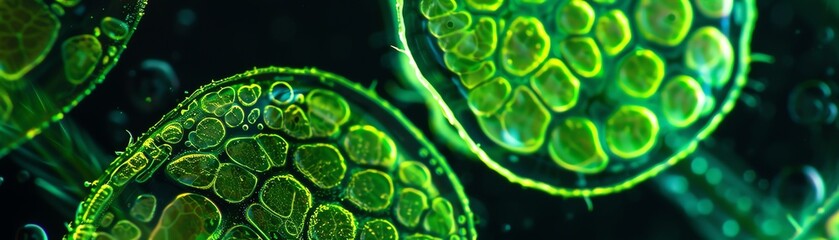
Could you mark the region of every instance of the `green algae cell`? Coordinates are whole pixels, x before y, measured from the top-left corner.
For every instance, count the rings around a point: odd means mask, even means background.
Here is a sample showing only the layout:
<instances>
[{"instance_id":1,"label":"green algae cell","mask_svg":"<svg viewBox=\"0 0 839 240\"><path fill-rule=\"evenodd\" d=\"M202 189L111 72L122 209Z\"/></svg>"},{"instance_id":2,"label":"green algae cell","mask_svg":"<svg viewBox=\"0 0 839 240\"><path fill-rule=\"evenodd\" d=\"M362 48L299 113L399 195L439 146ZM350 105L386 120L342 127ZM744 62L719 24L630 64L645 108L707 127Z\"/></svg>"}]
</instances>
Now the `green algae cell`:
<instances>
[{"instance_id":1,"label":"green algae cell","mask_svg":"<svg viewBox=\"0 0 839 240\"><path fill-rule=\"evenodd\" d=\"M111 1L61 1L25 0L2 0L0 4L0 58L0 157L22 142L37 135L52 122L59 120L96 87L116 63L131 37L144 13L147 0ZM85 9L76 15L78 9Z\"/></svg>"},{"instance_id":2,"label":"green algae cell","mask_svg":"<svg viewBox=\"0 0 839 240\"><path fill-rule=\"evenodd\" d=\"M165 116L125 150L92 185L89 196L80 204L66 239L116 238L121 239L367 239L476 239L472 213L462 187L444 159L400 112L368 90L339 76L314 69L295 69L271 67L252 70L203 86ZM247 120L223 121L230 112L240 116L247 111Z\"/></svg>"},{"instance_id":3,"label":"green algae cell","mask_svg":"<svg viewBox=\"0 0 839 240\"><path fill-rule=\"evenodd\" d=\"M595 0L396 0L394 4L399 38L411 65L403 74L416 75L415 86L437 105L441 115L454 126L446 136L462 136L463 143L452 140L451 145L458 149L467 148L491 168L513 182L555 195L570 196L603 195L627 189L671 166L696 149L697 142L709 135L732 108L746 81L750 54L749 46L756 16L755 0L724 0L712 1L678 0L599 1Z\"/></svg>"}]
</instances>

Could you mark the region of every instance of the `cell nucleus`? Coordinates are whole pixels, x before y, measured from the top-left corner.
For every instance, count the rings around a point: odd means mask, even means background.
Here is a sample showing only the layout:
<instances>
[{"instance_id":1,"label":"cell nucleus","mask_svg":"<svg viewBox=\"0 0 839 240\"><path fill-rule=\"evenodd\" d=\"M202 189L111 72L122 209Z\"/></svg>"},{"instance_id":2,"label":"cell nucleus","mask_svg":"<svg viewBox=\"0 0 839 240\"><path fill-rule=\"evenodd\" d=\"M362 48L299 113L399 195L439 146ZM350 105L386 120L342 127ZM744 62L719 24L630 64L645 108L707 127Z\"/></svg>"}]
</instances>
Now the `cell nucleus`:
<instances>
[{"instance_id":1,"label":"cell nucleus","mask_svg":"<svg viewBox=\"0 0 839 240\"><path fill-rule=\"evenodd\" d=\"M167 114L125 150L92 185L89 195L79 206L75 219L70 224L67 239L305 239L476 239L472 213L462 187L444 159L402 114L372 92L339 76L318 70L270 67L256 69L205 85Z\"/></svg>"},{"instance_id":2,"label":"cell nucleus","mask_svg":"<svg viewBox=\"0 0 839 240\"><path fill-rule=\"evenodd\" d=\"M400 0L395 3L399 37L412 66L405 74L415 74L427 96L442 108L443 114L475 154L491 168L511 181L556 195L569 196L603 195L627 189L667 168L694 151L698 142L711 133L732 108L746 81L750 53L749 46L756 15L755 0L722 0L716 1L680 0L590 1L586 0Z\"/></svg>"},{"instance_id":3,"label":"cell nucleus","mask_svg":"<svg viewBox=\"0 0 839 240\"><path fill-rule=\"evenodd\" d=\"M2 0L0 4L0 156L5 155L9 150L40 133L42 129L51 123L60 119L94 89L117 62L145 12L146 0L112 1L56 1L30 0Z\"/></svg>"}]
</instances>

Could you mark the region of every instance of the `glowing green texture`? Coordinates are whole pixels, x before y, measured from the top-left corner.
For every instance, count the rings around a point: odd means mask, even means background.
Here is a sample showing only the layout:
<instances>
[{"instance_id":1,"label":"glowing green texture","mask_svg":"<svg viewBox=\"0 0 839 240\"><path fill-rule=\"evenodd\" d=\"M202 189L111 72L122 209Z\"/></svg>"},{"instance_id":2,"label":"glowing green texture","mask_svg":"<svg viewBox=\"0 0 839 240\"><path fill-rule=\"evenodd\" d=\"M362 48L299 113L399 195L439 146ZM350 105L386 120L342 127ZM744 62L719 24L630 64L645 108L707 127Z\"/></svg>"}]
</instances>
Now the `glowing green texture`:
<instances>
[{"instance_id":1,"label":"glowing green texture","mask_svg":"<svg viewBox=\"0 0 839 240\"><path fill-rule=\"evenodd\" d=\"M354 239L356 235L356 220L351 212L350 212L339 205L329 204L325 204L319 206L314 212L309 222L310 229L308 232L309 239Z\"/></svg>"},{"instance_id":2,"label":"glowing green texture","mask_svg":"<svg viewBox=\"0 0 839 240\"><path fill-rule=\"evenodd\" d=\"M272 67L253 70L208 84L196 91L118 155L102 176L92 182L90 195L79 205L76 217L70 225L69 239L124 236L128 238L185 239L205 238L214 239L409 239L412 235L435 239L476 239L473 217L461 186L443 158L403 115L368 89L333 74L313 69L294 69ZM225 115L237 109L250 116L241 122L225 120Z\"/></svg>"},{"instance_id":3,"label":"glowing green texture","mask_svg":"<svg viewBox=\"0 0 839 240\"><path fill-rule=\"evenodd\" d=\"M519 17L514 19L504 36L504 40L501 50L501 62L507 72L517 76L522 76L527 74L538 67L547 57L550 49L550 39L545 30L541 21L533 17Z\"/></svg>"},{"instance_id":4,"label":"glowing green texture","mask_svg":"<svg viewBox=\"0 0 839 240\"><path fill-rule=\"evenodd\" d=\"M590 4L583 0L572 0L563 4L556 13L555 18L560 29L570 34L584 34L589 32L594 22L594 17L595 13Z\"/></svg>"},{"instance_id":5,"label":"glowing green texture","mask_svg":"<svg viewBox=\"0 0 839 240\"><path fill-rule=\"evenodd\" d=\"M146 0L123 1L70 1L16 0L2 0L0 4L0 158L21 143L36 136L52 122L60 120L101 82L109 71L115 65L143 15ZM72 13L71 9L85 9L79 14Z\"/></svg>"},{"instance_id":6,"label":"glowing green texture","mask_svg":"<svg viewBox=\"0 0 839 240\"><path fill-rule=\"evenodd\" d=\"M665 66L662 59L652 51L648 50L637 50L625 56L618 67L617 82L623 92L633 97L640 98L648 98L657 91L663 79Z\"/></svg>"},{"instance_id":7,"label":"glowing green texture","mask_svg":"<svg viewBox=\"0 0 839 240\"><path fill-rule=\"evenodd\" d=\"M688 0L640 0L635 7L635 20L638 26L638 30L644 38L654 43L669 46L674 46L680 43L685 37L689 31L694 18L692 7Z\"/></svg>"},{"instance_id":8,"label":"glowing green texture","mask_svg":"<svg viewBox=\"0 0 839 240\"><path fill-rule=\"evenodd\" d=\"M616 9L607 12L599 17L595 29L595 36L606 54L611 55L615 55L623 50L630 41L632 37L632 34L629 25L629 21L623 11Z\"/></svg>"},{"instance_id":9,"label":"glowing green texture","mask_svg":"<svg viewBox=\"0 0 839 240\"><path fill-rule=\"evenodd\" d=\"M584 173L596 173L602 171L608 163L609 159L600 144L597 130L594 124L588 119L576 117L574 118L568 118L551 132L548 148L552 159L559 165L564 168L574 171Z\"/></svg>"},{"instance_id":10,"label":"glowing green texture","mask_svg":"<svg viewBox=\"0 0 839 240\"><path fill-rule=\"evenodd\" d=\"M398 240L398 233L395 226L390 222L386 220L380 219L372 219L374 220L367 221L360 230L359 238L363 240Z\"/></svg>"},{"instance_id":11,"label":"glowing green texture","mask_svg":"<svg viewBox=\"0 0 839 240\"><path fill-rule=\"evenodd\" d=\"M450 145L458 149L468 149L491 168L511 181L555 195L570 196L604 195L627 189L659 173L695 150L698 142L711 133L733 107L746 80L750 55L749 45L756 16L755 0L648 0L626 1L602 0L521 0L517 1L467 0L395 0L397 28L410 75L417 79L408 78L440 112L441 118L432 121L454 125L452 129L440 128L440 135L463 139L462 144L452 140ZM397 189L394 204L400 205L403 192Z\"/></svg>"},{"instance_id":12,"label":"glowing green texture","mask_svg":"<svg viewBox=\"0 0 839 240\"><path fill-rule=\"evenodd\" d=\"M608 118L606 126L606 138L608 146L613 153L625 159L632 159L640 156L648 152L654 144L658 134L659 130L657 118L650 110L640 106L624 106L620 108Z\"/></svg>"},{"instance_id":13,"label":"glowing green texture","mask_svg":"<svg viewBox=\"0 0 839 240\"><path fill-rule=\"evenodd\" d=\"M0 3L0 15L7 17L1 25L3 30L0 34L0 40L4 42L0 56L0 78L11 81L19 79L37 65L42 62L56 40L60 26L58 18L50 12L48 6L41 1L23 0L10 0Z\"/></svg>"}]
</instances>

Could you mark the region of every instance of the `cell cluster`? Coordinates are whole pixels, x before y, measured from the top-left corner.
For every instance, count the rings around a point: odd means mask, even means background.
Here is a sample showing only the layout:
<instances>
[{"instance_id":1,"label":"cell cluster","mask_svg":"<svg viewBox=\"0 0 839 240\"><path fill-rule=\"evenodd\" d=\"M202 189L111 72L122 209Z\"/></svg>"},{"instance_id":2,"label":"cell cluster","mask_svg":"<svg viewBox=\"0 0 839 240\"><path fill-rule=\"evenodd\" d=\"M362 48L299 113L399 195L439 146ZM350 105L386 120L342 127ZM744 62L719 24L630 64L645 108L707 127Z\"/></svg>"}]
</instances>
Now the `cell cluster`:
<instances>
[{"instance_id":1,"label":"cell cluster","mask_svg":"<svg viewBox=\"0 0 839 240\"><path fill-rule=\"evenodd\" d=\"M398 111L372 93L336 75L313 69L292 69L271 67L257 69L209 84L194 93L126 149L93 185L90 195L80 204L76 217L70 227L69 239L301 239L475 239L476 235L470 209L462 187L441 156Z\"/></svg>"},{"instance_id":2,"label":"cell cluster","mask_svg":"<svg viewBox=\"0 0 839 240\"><path fill-rule=\"evenodd\" d=\"M51 122L59 120L93 90L96 85L104 80L105 76L116 63L144 13L147 0L123 1L100 1L58 0L48 4L41 0L2 0L0 4L0 157L20 143L37 135Z\"/></svg>"},{"instance_id":3,"label":"cell cluster","mask_svg":"<svg viewBox=\"0 0 839 240\"><path fill-rule=\"evenodd\" d=\"M397 3L401 40L413 62L419 80L478 156L492 168L512 181L557 195L572 196L602 195L626 189L666 168L694 150L697 142L709 134L732 107L746 80L750 40L756 12L753 0L635 0L404 0Z\"/></svg>"}]
</instances>

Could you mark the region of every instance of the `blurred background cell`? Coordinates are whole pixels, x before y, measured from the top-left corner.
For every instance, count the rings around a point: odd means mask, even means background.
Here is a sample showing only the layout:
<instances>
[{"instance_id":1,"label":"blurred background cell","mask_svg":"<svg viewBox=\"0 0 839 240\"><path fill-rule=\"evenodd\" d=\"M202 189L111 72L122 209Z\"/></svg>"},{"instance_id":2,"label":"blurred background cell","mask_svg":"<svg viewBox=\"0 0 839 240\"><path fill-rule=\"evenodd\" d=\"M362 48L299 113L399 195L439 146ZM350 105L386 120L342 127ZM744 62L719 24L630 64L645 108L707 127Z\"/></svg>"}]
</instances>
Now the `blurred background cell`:
<instances>
[{"instance_id":1,"label":"blurred background cell","mask_svg":"<svg viewBox=\"0 0 839 240\"><path fill-rule=\"evenodd\" d=\"M7 154L10 150L37 135L47 126L61 119L87 96L105 77L118 61L145 12L146 1L55 1L33 0L10 0L0 2L0 16L3 20L0 32L0 103L0 156Z\"/></svg>"}]
</instances>

